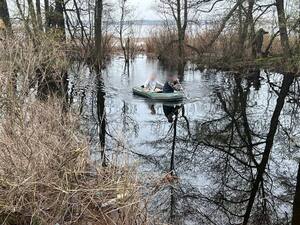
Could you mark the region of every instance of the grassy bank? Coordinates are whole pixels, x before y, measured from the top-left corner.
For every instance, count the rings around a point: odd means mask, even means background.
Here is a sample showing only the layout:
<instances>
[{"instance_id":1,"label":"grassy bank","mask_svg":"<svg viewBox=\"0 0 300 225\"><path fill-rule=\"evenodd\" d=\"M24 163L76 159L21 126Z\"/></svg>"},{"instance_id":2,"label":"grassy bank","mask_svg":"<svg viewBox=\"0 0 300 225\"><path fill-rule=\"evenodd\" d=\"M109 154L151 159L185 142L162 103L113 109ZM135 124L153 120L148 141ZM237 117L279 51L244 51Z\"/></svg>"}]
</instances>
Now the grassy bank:
<instances>
[{"instance_id":1,"label":"grassy bank","mask_svg":"<svg viewBox=\"0 0 300 225\"><path fill-rule=\"evenodd\" d=\"M24 225L33 224L37 225L60 224L150 224L145 198L141 196L142 185L139 181L137 171L127 163L117 163L113 161L106 167L93 163L89 153L90 144L80 128L79 117L71 108L66 108L66 103L63 96L64 88L65 72L71 63L64 45L51 38L38 39L40 45L36 46L22 35L0 41L0 202L0 223L8 225ZM48 97L41 99L40 91Z\"/></svg>"},{"instance_id":2,"label":"grassy bank","mask_svg":"<svg viewBox=\"0 0 300 225\"><path fill-rule=\"evenodd\" d=\"M140 185L137 181L137 176L133 168L122 165L111 165L105 168L92 164L89 154L89 145L86 139L80 132L78 125L78 118L70 113L61 113L62 109L58 101L50 100L46 103L36 102L28 104L23 108L15 108L9 118L5 117L0 120L0 188L0 223L5 224L85 224L90 221L94 224L146 224L146 219L143 202L139 195Z\"/></svg>"},{"instance_id":3,"label":"grassy bank","mask_svg":"<svg viewBox=\"0 0 300 225\"><path fill-rule=\"evenodd\" d=\"M241 73L246 72L250 70L264 69L276 72L285 74L290 73L297 75L300 73L300 63L299 65L300 55L295 55L288 59L281 55L276 56L272 56L264 58L265 57L258 58L254 60L240 60L228 61L221 58L217 58L208 56L204 56L200 59L195 59L191 61L198 66L196 67L201 70L206 69L215 69L225 71L232 71L237 73Z\"/></svg>"},{"instance_id":4,"label":"grassy bank","mask_svg":"<svg viewBox=\"0 0 300 225\"><path fill-rule=\"evenodd\" d=\"M235 31L229 31L221 34L217 40L209 47L208 44L214 34L213 31L204 31L195 35L187 34L185 40L185 46L184 50L185 54L185 60L190 61L197 66L198 69L216 69L225 71L246 72L244 71L260 68L267 69L282 73L293 73L298 74L300 70L299 57L299 41L297 37L290 37L290 41L292 57L288 58L283 55L279 36L274 38L269 34L264 36L264 40L262 46L262 53L255 58L251 57L251 45L247 41L244 45L244 49L241 50L238 43L239 39ZM162 62L167 65L174 67L178 64L179 60L177 51L178 47L176 40L176 31L166 31L162 29L153 32L151 36L145 41L145 46L144 48L147 55L152 58L157 58Z\"/></svg>"}]
</instances>

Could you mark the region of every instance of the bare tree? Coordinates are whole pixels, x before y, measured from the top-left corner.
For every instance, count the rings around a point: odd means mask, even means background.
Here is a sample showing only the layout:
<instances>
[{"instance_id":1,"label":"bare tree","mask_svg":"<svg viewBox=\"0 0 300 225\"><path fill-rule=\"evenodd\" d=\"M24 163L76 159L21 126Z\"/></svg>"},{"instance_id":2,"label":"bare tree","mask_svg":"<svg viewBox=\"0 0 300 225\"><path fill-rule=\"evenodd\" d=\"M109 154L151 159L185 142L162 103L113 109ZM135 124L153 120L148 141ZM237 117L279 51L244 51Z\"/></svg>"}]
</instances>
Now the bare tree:
<instances>
[{"instance_id":1,"label":"bare tree","mask_svg":"<svg viewBox=\"0 0 300 225\"><path fill-rule=\"evenodd\" d=\"M106 133L106 125L107 121L106 121L105 102L105 96L104 87L103 89L104 84L102 79L99 75L98 77L97 86L97 111L98 133L100 145L101 162L102 166L106 166L107 165L105 151L105 143L106 137L105 139Z\"/></svg>"},{"instance_id":2,"label":"bare tree","mask_svg":"<svg viewBox=\"0 0 300 225\"><path fill-rule=\"evenodd\" d=\"M36 0L36 4L37 18L37 22L39 30L41 30L42 32L43 28L42 15L41 8L41 4L40 0Z\"/></svg>"},{"instance_id":3,"label":"bare tree","mask_svg":"<svg viewBox=\"0 0 300 225\"><path fill-rule=\"evenodd\" d=\"M102 49L102 26L103 8L103 1L101 0L96 0L95 9L95 49L95 64L97 67L101 67L102 63L102 56L103 58Z\"/></svg>"},{"instance_id":4,"label":"bare tree","mask_svg":"<svg viewBox=\"0 0 300 225\"><path fill-rule=\"evenodd\" d=\"M32 24L34 34L35 32L36 34L38 29L37 20L36 13L33 2L32 0L27 0L28 5L28 9L30 18L31 25Z\"/></svg>"},{"instance_id":5,"label":"bare tree","mask_svg":"<svg viewBox=\"0 0 300 225\"><path fill-rule=\"evenodd\" d=\"M281 45L283 49L283 51L286 57L288 57L290 54L290 47L288 34L286 22L285 7L284 9L285 4L284 0L276 0L276 5L278 17L279 29L281 41Z\"/></svg>"},{"instance_id":6,"label":"bare tree","mask_svg":"<svg viewBox=\"0 0 300 225\"><path fill-rule=\"evenodd\" d=\"M49 0L44 0L44 4L45 16L45 23L44 27L45 25L45 29L47 32L50 26L50 9Z\"/></svg>"},{"instance_id":7,"label":"bare tree","mask_svg":"<svg viewBox=\"0 0 300 225\"><path fill-rule=\"evenodd\" d=\"M269 132L267 136L265 147L262 158L260 163L258 164L257 169L256 177L253 184L248 203L246 209L245 215L244 216L243 225L247 225L248 224L251 213L257 193L259 190L259 188L263 181L266 168L269 161L270 154L273 146L274 140L275 135L277 131L279 121L279 117L280 115L285 102L285 99L289 92L289 89L292 84L294 80L294 77L290 75L286 75L283 80L282 85L274 112L271 119Z\"/></svg>"},{"instance_id":8,"label":"bare tree","mask_svg":"<svg viewBox=\"0 0 300 225\"><path fill-rule=\"evenodd\" d=\"M252 43L255 35L254 21L253 16L253 12L255 1L256 0L248 0L248 8L243 10L247 11L246 12L245 20L244 24L243 22L240 23L241 29L240 27L239 39L240 43L239 44L239 48L240 52L238 57L241 57L245 48L245 42L248 36L250 39L250 43ZM255 58L256 56L256 52L254 47L252 45L252 57ZM239 8L243 7L241 6L241 4Z\"/></svg>"},{"instance_id":9,"label":"bare tree","mask_svg":"<svg viewBox=\"0 0 300 225\"><path fill-rule=\"evenodd\" d=\"M128 21L125 21L126 16L128 13L127 4L126 6L127 0L120 0L119 4L121 13L120 20L119 29L118 33L119 33L120 44L122 49L126 65L128 63L129 63L129 54L128 47L129 49L128 43L126 47L126 42L124 39L124 33L126 29L125 24Z\"/></svg>"},{"instance_id":10,"label":"bare tree","mask_svg":"<svg viewBox=\"0 0 300 225\"><path fill-rule=\"evenodd\" d=\"M295 193L293 206L293 210L292 225L295 225L300 224L300 164L299 162L298 169L297 180L296 185L296 189Z\"/></svg>"},{"instance_id":11,"label":"bare tree","mask_svg":"<svg viewBox=\"0 0 300 225\"><path fill-rule=\"evenodd\" d=\"M54 24L55 26L61 34L62 40L65 40L66 38L65 27L64 10L64 0L55 0L55 13L54 11L55 24Z\"/></svg>"},{"instance_id":12,"label":"bare tree","mask_svg":"<svg viewBox=\"0 0 300 225\"><path fill-rule=\"evenodd\" d=\"M178 51L178 67L179 73L182 73L186 62L184 50L185 43L186 33L188 22L188 16L191 9L190 2L187 0L160 0L161 4L162 4L160 12L166 16L170 16L173 18L176 25L177 36L177 40L173 40L172 42L174 42L178 44L177 53Z\"/></svg>"}]
</instances>

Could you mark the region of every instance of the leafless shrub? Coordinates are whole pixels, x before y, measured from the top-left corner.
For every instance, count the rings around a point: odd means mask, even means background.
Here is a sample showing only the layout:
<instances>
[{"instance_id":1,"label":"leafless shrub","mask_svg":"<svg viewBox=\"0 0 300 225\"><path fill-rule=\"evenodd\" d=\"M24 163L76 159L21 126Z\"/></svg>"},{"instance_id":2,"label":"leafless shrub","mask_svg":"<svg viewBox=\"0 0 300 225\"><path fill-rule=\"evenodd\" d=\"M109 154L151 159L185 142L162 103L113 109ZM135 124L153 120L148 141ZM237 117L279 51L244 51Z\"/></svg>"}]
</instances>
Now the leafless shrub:
<instances>
[{"instance_id":1,"label":"leafless shrub","mask_svg":"<svg viewBox=\"0 0 300 225\"><path fill-rule=\"evenodd\" d=\"M152 33L151 37L147 38L145 43L146 49L146 53L149 55L154 55L160 59L161 60L167 63L175 62L176 64L176 59L175 61L173 57L177 55L176 50L177 52L176 43L176 33L172 31L164 30L166 29L162 29Z\"/></svg>"},{"instance_id":2,"label":"leafless shrub","mask_svg":"<svg viewBox=\"0 0 300 225\"><path fill-rule=\"evenodd\" d=\"M70 63L67 57L64 45L57 41L53 37L49 37L41 35L38 39L36 43L31 42L27 37L19 33L15 33L13 37L4 38L0 43L0 62L1 84L2 94L7 95L14 95L25 100L30 91L36 91L38 83L48 82L50 79L54 82L60 83L62 78L63 71L66 71ZM3 92L3 88L11 90L7 93Z\"/></svg>"},{"instance_id":3,"label":"leafless shrub","mask_svg":"<svg viewBox=\"0 0 300 225\"><path fill-rule=\"evenodd\" d=\"M47 101L39 101L36 97L37 87L30 80L35 80L37 68L43 69L43 77L51 76L55 79L61 79L61 72L66 69L69 63L62 45L52 40L46 39L40 40L40 45L36 46L31 43L23 36L16 36L12 38L3 40L0 44L0 162L0 223L9 225L34 224L123 224L149 224L145 200L140 194L141 185L138 181L136 170L125 163L121 164L112 162L109 166L104 168L95 164L89 154L89 143L80 128L79 117L71 110L63 110L63 100L51 96Z\"/></svg>"},{"instance_id":4,"label":"leafless shrub","mask_svg":"<svg viewBox=\"0 0 300 225\"><path fill-rule=\"evenodd\" d=\"M112 166L105 168L91 166L88 145L85 137L80 132L78 125L78 119L70 113L61 114L62 110L60 104L50 101L46 103L36 102L15 110L13 115L3 117L0 122L0 187L0 212L1 222L5 224L80 224L87 221L92 221L97 224L131 224L135 221L143 221L144 219L138 191L139 187L134 171L130 167L122 166Z\"/></svg>"}]
</instances>

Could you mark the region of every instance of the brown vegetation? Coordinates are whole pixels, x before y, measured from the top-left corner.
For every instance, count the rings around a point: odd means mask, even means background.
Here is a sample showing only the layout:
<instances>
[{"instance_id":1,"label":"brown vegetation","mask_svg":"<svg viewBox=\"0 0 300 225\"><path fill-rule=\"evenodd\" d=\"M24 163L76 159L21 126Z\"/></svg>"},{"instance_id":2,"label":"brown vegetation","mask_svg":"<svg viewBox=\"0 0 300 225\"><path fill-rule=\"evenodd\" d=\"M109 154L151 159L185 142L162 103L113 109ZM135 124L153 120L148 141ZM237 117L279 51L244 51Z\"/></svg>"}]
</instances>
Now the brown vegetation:
<instances>
[{"instance_id":1,"label":"brown vegetation","mask_svg":"<svg viewBox=\"0 0 300 225\"><path fill-rule=\"evenodd\" d=\"M58 103L46 103L36 102L28 105L23 109L16 110L12 119L2 119L0 129L1 136L0 159L0 182L1 186L0 197L1 202L0 211L0 223L5 224L85 224L90 221L94 224L132 224L138 221L139 224L147 224L138 192L139 188L135 174L130 168L110 166L106 168L101 168L90 164L88 143L78 127L77 118L68 113L61 115L62 109Z\"/></svg>"},{"instance_id":2,"label":"brown vegetation","mask_svg":"<svg viewBox=\"0 0 300 225\"><path fill-rule=\"evenodd\" d=\"M10 11L6 0L0 0L0 166L0 223L10 225L33 224L37 225L56 224L149 224L146 200L141 197L141 186L138 180L134 168L112 162L108 165L99 166L95 165L89 154L89 144L81 130L79 119L68 105L66 100L68 85L68 69L75 57L92 64L99 78L107 57L120 48L114 46L114 35L109 33L112 5L102 0L91 1L75 0L70 4L63 0L45 1L43 15L40 0L20 2L16 0L16 16L10 17ZM288 1L278 0L262 5L262 1L250 0L225 1L219 0L194 1L190 0L159 0L159 9L169 26L155 33L146 42L146 51L168 64L176 68L179 75L184 76L184 68L189 59L201 68L209 68L242 70L254 67L258 69L265 66L286 72L299 74L299 17L293 25L288 22L290 16L286 7ZM251 161L245 165L251 168L251 189L248 197L242 200L245 206L241 217L244 225L251 223L253 215L259 217L255 210L255 203L263 185L274 140L279 125L279 118L294 77L285 75L266 139L266 144L260 162L256 161L253 149L248 149L247 155ZM219 2L227 3L228 9L221 12L221 19L214 22L211 28L193 35L188 33L191 22L197 22L203 12L210 13ZM126 62L136 54L136 45L124 36L125 0L124 0L121 14L120 45ZM275 36L263 36L267 33L258 24L262 17L269 17L269 10L273 10ZM175 183L179 178L170 172L157 184L156 191L161 185ZM105 116L104 94L99 99L98 118ZM170 170L174 170L174 156L177 118L174 122L174 140ZM296 193L294 204L294 219L299 209L298 192ZM22 25L17 27L12 18L19 18ZM244 98L243 88L239 80L239 94ZM246 142L253 148L250 132ZM105 137L105 127L103 122L101 133ZM101 145L103 154L106 141L102 141ZM246 119L244 122L245 130L249 129ZM247 116L245 110L242 116Z\"/></svg>"},{"instance_id":3,"label":"brown vegetation","mask_svg":"<svg viewBox=\"0 0 300 225\"><path fill-rule=\"evenodd\" d=\"M257 57L255 61L251 58L251 49L248 42L245 46L244 58L237 58L239 51L239 47L237 44L239 38L237 33L233 29L223 33L219 37L209 48L205 48L214 34L214 31L205 31L192 35L187 35L185 42L185 55L187 59L197 64L200 68L204 67L209 68L228 70L240 70L244 68L254 67L258 66L281 71L292 72L298 73L298 66L295 62L297 57L289 60L283 60L282 56L283 52L278 34L274 39L271 34L265 35L263 45L262 47L263 55ZM176 39L175 32L168 31L164 28L156 31L152 33L151 37L147 38L145 42L145 51L148 56L160 59L163 62L169 65L176 65L176 55L177 47L176 42L171 41ZM298 46L298 37L291 37L290 42L293 50L297 52Z\"/></svg>"},{"instance_id":4,"label":"brown vegetation","mask_svg":"<svg viewBox=\"0 0 300 225\"><path fill-rule=\"evenodd\" d=\"M212 8L206 13L210 13L216 5L224 1L210 0L203 2L197 2L186 0L179 1L167 0L160 0L161 7L160 11L164 17L168 19L164 28L149 38L146 44L148 52L162 60L168 63L174 63L178 65L178 73L182 75L182 66L190 59L200 67L235 70L261 66L261 61L257 65L256 60L261 58L272 59L272 57L280 55L285 61L280 70L288 72L299 72L298 65L288 57L297 55L299 51L299 39L298 30L299 19L290 19L289 14L293 13L285 8L288 7L284 0L277 0L272 3L261 4L258 0L238 0L228 4L230 9L223 11L220 19L209 21L209 28L201 26L201 22L197 25L197 16L203 14L202 7L209 6ZM273 9L273 19L265 19L270 17L269 9ZM264 28L263 21L268 21L268 27ZM271 60L263 66L267 67L273 61ZM270 67L272 68L277 66L278 61ZM292 43L295 39L296 46ZM267 31L272 32L269 36Z\"/></svg>"},{"instance_id":5,"label":"brown vegetation","mask_svg":"<svg viewBox=\"0 0 300 225\"><path fill-rule=\"evenodd\" d=\"M14 37L1 42L0 59L0 168L0 223L9 225L34 224L38 225L47 224L105 224L148 224L148 217L145 209L146 205L140 194L140 186L134 168L123 164L114 165L114 162L104 168L93 163L89 153L89 144L85 135L81 132L79 118L71 109L65 110L63 99L56 99L54 90L50 94L47 101L40 101L37 97L37 89L40 84L36 79L36 71L41 70L41 80L51 80L58 84L64 79L62 75L69 63L63 46L54 40L41 38L39 47L35 47L22 36Z\"/></svg>"},{"instance_id":6,"label":"brown vegetation","mask_svg":"<svg viewBox=\"0 0 300 225\"><path fill-rule=\"evenodd\" d=\"M173 58L177 56L176 52L175 43L172 42L176 37L174 32L170 31L171 32L167 32L163 29L152 33L152 36L146 39L145 44L145 50L147 54L151 54L158 58L162 61L164 61L170 64L172 63L172 61L176 63L176 60Z\"/></svg>"}]
</instances>

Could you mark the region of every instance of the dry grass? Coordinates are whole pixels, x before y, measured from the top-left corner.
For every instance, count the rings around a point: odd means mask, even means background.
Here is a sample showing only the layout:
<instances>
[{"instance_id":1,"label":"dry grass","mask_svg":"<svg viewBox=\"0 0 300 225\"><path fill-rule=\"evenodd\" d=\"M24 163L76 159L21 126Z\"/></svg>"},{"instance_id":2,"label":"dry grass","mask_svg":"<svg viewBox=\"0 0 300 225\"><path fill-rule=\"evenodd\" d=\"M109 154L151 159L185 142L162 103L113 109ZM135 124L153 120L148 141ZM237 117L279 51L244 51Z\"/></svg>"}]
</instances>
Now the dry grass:
<instances>
[{"instance_id":1,"label":"dry grass","mask_svg":"<svg viewBox=\"0 0 300 225\"><path fill-rule=\"evenodd\" d=\"M187 34L185 41L186 44L185 49L185 53L186 59L194 61L197 60L201 60L203 57L207 63L210 59L215 60L216 58L228 61L232 59L234 55L238 50L236 43L236 36L232 33L229 32L220 36L218 40L208 49L206 47L211 39L214 31L201 31L203 32L192 34ZM146 40L146 53L151 56L156 57L170 65L175 64L175 66L178 59L176 61L177 51L177 44L176 40L178 39L175 31L167 30L164 28L152 33L151 37ZM203 53L200 59L198 53ZM197 48L198 52L194 50Z\"/></svg>"},{"instance_id":2,"label":"dry grass","mask_svg":"<svg viewBox=\"0 0 300 225\"><path fill-rule=\"evenodd\" d=\"M162 30L153 31L151 37L147 38L145 42L145 48L146 52L148 55L158 57L161 61L166 63L169 64L175 63L176 65L176 59L177 53L176 42L173 40L177 40L176 33L172 31L167 31L164 29L160 29Z\"/></svg>"},{"instance_id":3,"label":"dry grass","mask_svg":"<svg viewBox=\"0 0 300 225\"><path fill-rule=\"evenodd\" d=\"M67 42L66 46L68 58L75 60L86 61L84 62L92 63L95 52L94 41L92 40L88 40L84 39L84 40L77 38L72 39L74 40L67 40ZM102 46L103 61L105 62L111 58L115 51L116 42L114 37L110 34L107 33L103 35Z\"/></svg>"},{"instance_id":4,"label":"dry grass","mask_svg":"<svg viewBox=\"0 0 300 225\"><path fill-rule=\"evenodd\" d=\"M185 43L186 41L185 53L186 59L196 63L200 66L203 65L209 67L226 69L238 63L242 66L252 62L253 65L253 60L251 52L251 43L247 42L245 43L245 47L243 51L243 57L241 60L241 50L238 44L239 42L239 37L235 26L229 26L218 38L212 45L208 47L208 44L214 35L218 27L206 30L192 34L187 32ZM176 64L177 47L175 40L177 40L175 31L164 28L160 29L160 30L153 32L151 37L146 40L146 53L152 57L158 57L161 61L171 65L174 63ZM279 35L273 41L270 49L269 50L269 57L278 56L282 55L282 50ZM299 38L294 35L290 35L290 44L294 53L299 55ZM265 35L262 51L264 52L269 44L271 39L270 35ZM199 54L193 50L197 49ZM194 49L189 47L191 45ZM169 44L173 42L173 44Z\"/></svg>"},{"instance_id":5,"label":"dry grass","mask_svg":"<svg viewBox=\"0 0 300 225\"><path fill-rule=\"evenodd\" d=\"M28 38L21 33L14 32L14 38L4 38L0 43L0 71L1 75L0 79L0 88L1 94L6 96L9 100L10 95L12 95L19 100L23 99L24 102L31 92L36 92L38 82L42 83L47 80L51 80L58 83L62 82L62 72L67 70L70 64L65 51L65 46L56 41L52 38L45 35L41 36L38 41L38 45L33 44ZM38 71L41 75L37 75Z\"/></svg>"},{"instance_id":6,"label":"dry grass","mask_svg":"<svg viewBox=\"0 0 300 225\"><path fill-rule=\"evenodd\" d=\"M92 165L90 161L88 143L80 131L77 118L70 113L61 114L61 104L48 101L47 103L35 102L21 108L15 108L14 113L1 118L0 125L0 208L1 223L6 224L80 224L87 221L91 221L95 224L131 224L136 221L145 223L139 196L139 184L133 169L125 166L112 166L105 168Z\"/></svg>"},{"instance_id":7,"label":"dry grass","mask_svg":"<svg viewBox=\"0 0 300 225\"><path fill-rule=\"evenodd\" d=\"M140 196L140 186L135 169L127 164L114 164L114 160L106 169L94 164L89 154L89 144L86 137L82 134L79 124L79 117L70 110L66 111L63 107L63 101L51 96L47 101L40 101L36 98L37 86L35 75L38 68L43 68L43 79L50 75L58 83L61 79L61 74L69 65L63 46L53 40L48 39L40 40L40 45L36 48L25 36L20 35L0 42L0 223L7 225L21 225L33 224L37 225L60 224L116 224L120 225L149 224L146 206L146 200Z\"/></svg>"}]
</instances>

